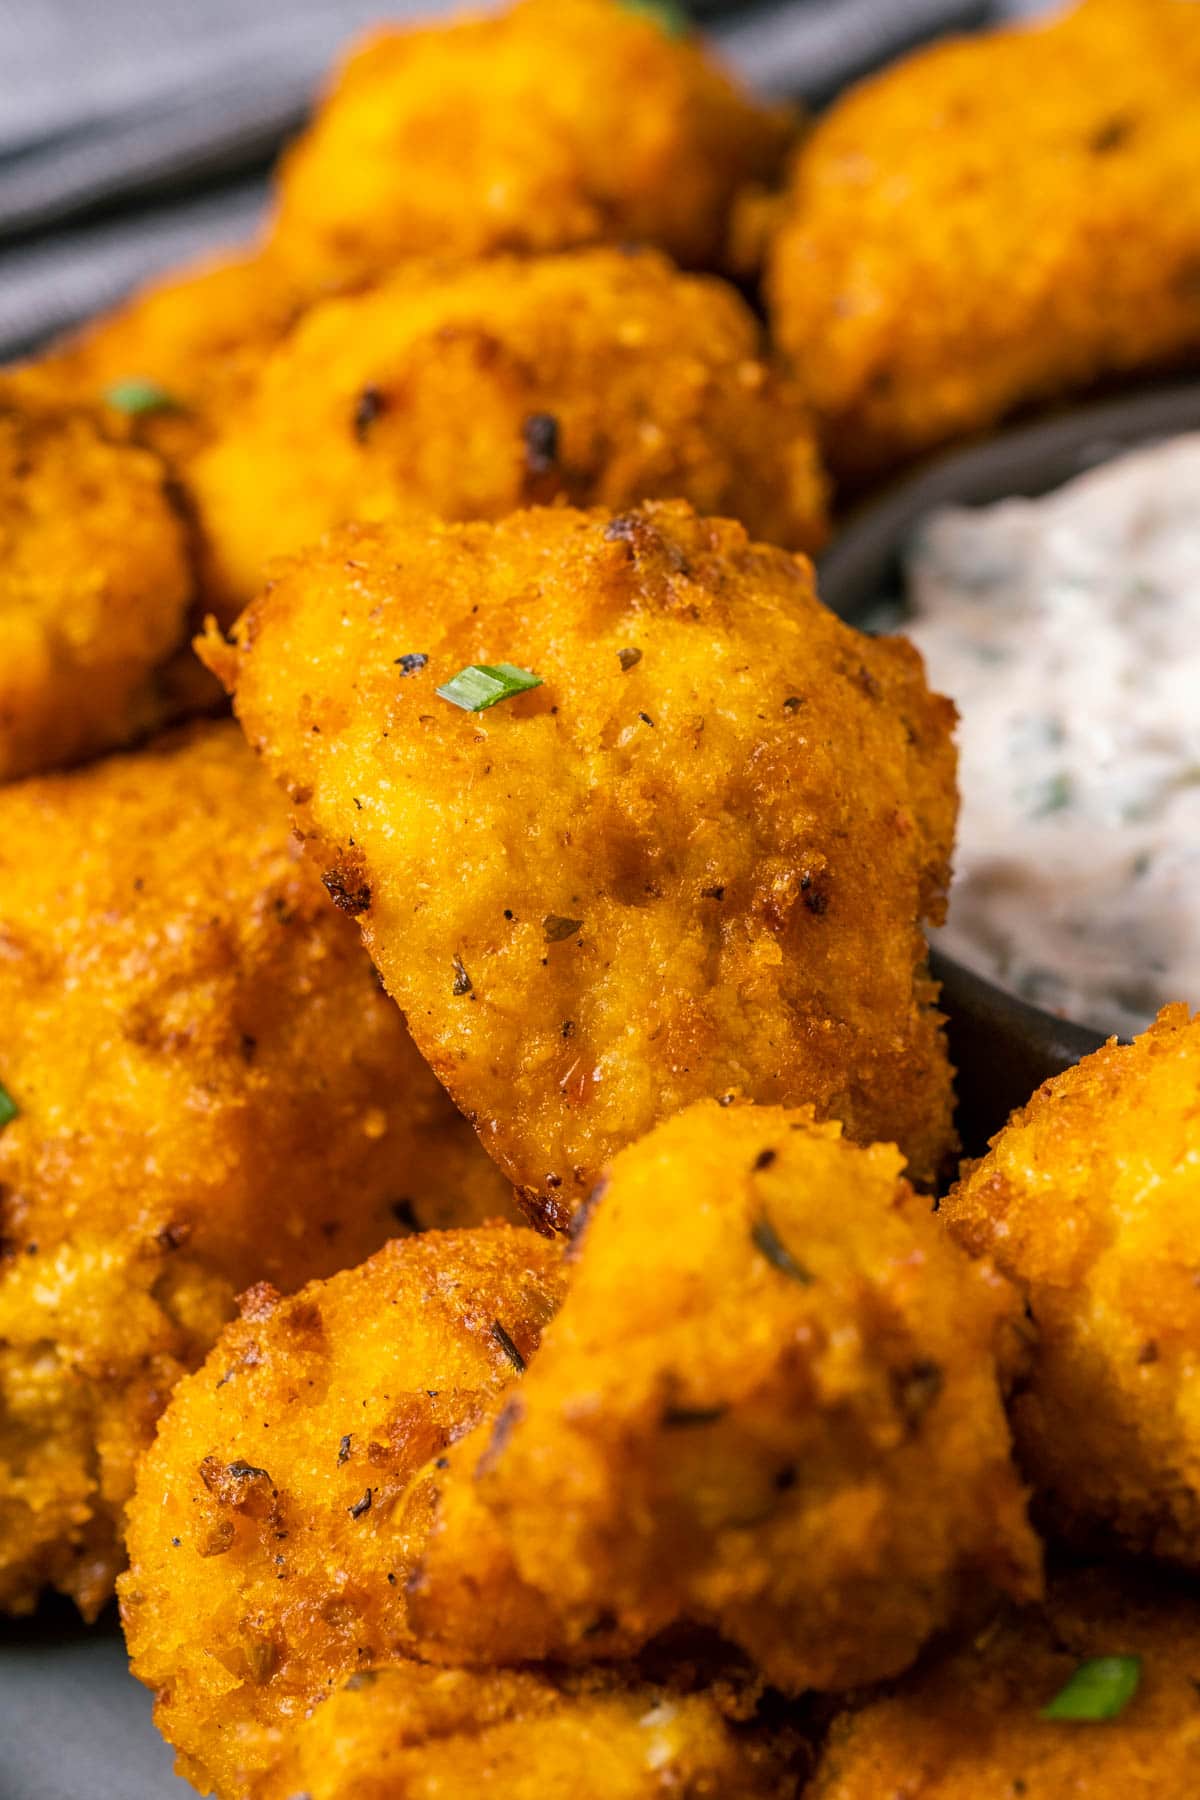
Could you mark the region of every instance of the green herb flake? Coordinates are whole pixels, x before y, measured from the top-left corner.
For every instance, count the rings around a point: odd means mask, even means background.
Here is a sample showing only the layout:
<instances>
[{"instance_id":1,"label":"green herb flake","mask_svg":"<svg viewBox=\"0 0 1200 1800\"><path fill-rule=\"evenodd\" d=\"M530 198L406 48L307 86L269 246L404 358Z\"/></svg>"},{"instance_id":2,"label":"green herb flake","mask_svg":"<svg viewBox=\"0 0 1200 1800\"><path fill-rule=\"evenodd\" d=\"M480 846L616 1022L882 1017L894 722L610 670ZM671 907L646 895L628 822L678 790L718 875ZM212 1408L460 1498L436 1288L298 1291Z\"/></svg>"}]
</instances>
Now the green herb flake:
<instances>
[{"instance_id":1,"label":"green herb flake","mask_svg":"<svg viewBox=\"0 0 1200 1800\"><path fill-rule=\"evenodd\" d=\"M804 1286L811 1285L813 1281L811 1273L797 1262L779 1237L769 1219L763 1213L754 1223L751 1232L753 1244L772 1266L790 1279Z\"/></svg>"},{"instance_id":2,"label":"green herb flake","mask_svg":"<svg viewBox=\"0 0 1200 1800\"><path fill-rule=\"evenodd\" d=\"M685 8L674 0L621 0L625 10L643 16L657 25L668 37L679 37L686 35L691 27L691 21Z\"/></svg>"},{"instance_id":3,"label":"green herb flake","mask_svg":"<svg viewBox=\"0 0 1200 1800\"><path fill-rule=\"evenodd\" d=\"M1142 1663L1138 1655L1110 1655L1086 1661L1077 1668L1063 1687L1039 1713L1044 1720L1071 1722L1102 1722L1117 1718L1132 1699L1140 1683Z\"/></svg>"},{"instance_id":4,"label":"green herb flake","mask_svg":"<svg viewBox=\"0 0 1200 1800\"><path fill-rule=\"evenodd\" d=\"M107 405L131 416L181 410L179 402L166 390L153 381L143 378L128 378L114 383L105 391L104 398Z\"/></svg>"},{"instance_id":5,"label":"green herb flake","mask_svg":"<svg viewBox=\"0 0 1200 1800\"><path fill-rule=\"evenodd\" d=\"M467 711L479 712L515 695L542 686L542 679L530 671L505 663L495 665L469 665L436 690L438 696Z\"/></svg>"},{"instance_id":6,"label":"green herb flake","mask_svg":"<svg viewBox=\"0 0 1200 1800\"><path fill-rule=\"evenodd\" d=\"M4 1085L0 1082L0 1130L19 1116L20 1110L15 1101Z\"/></svg>"}]
</instances>

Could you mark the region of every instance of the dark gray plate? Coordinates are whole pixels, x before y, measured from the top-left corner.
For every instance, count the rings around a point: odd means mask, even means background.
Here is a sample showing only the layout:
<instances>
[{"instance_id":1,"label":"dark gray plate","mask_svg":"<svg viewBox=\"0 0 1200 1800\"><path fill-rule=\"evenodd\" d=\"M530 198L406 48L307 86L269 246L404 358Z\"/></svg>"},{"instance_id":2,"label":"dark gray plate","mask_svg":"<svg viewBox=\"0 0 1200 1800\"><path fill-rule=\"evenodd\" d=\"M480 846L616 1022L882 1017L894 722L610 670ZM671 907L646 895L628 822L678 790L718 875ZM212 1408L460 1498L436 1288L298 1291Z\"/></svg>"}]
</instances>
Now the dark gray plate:
<instances>
[{"instance_id":1,"label":"dark gray plate","mask_svg":"<svg viewBox=\"0 0 1200 1800\"><path fill-rule=\"evenodd\" d=\"M830 607L851 622L860 622L880 608L903 602L902 556L917 525L932 509L948 504L981 505L1010 496L1038 496L1131 447L1200 427L1200 382L1144 390L1133 396L1091 405L1016 429L936 459L851 515L819 563L821 595ZM943 984L943 1002L950 1020L951 1051L959 1071L959 1126L965 1148L973 1155L1040 1083L1101 1045L1104 1036L1082 1024L1062 1020L1017 998L944 957L934 955L934 970Z\"/></svg>"}]
</instances>

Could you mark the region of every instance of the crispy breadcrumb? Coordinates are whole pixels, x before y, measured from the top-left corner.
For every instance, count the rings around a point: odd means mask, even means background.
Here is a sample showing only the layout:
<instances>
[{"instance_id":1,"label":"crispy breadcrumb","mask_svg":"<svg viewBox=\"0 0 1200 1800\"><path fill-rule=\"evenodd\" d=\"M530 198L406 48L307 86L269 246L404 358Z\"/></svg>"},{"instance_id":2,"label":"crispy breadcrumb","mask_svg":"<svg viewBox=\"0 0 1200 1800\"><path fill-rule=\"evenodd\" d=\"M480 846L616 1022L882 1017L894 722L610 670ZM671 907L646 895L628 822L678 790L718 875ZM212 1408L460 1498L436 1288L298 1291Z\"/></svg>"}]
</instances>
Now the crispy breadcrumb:
<instances>
[{"instance_id":1,"label":"crispy breadcrumb","mask_svg":"<svg viewBox=\"0 0 1200 1800\"><path fill-rule=\"evenodd\" d=\"M416 1053L357 941L290 840L281 804L231 724L207 726L73 774L26 781L0 791L0 1303L0 1607L27 1610L51 1583L93 1615L111 1592L133 1471L176 1378L205 1354L244 1286L266 1276L285 1289L362 1257L400 1229L496 1216L507 1210L506 1188Z\"/></svg>"},{"instance_id":2,"label":"crispy breadcrumb","mask_svg":"<svg viewBox=\"0 0 1200 1800\"><path fill-rule=\"evenodd\" d=\"M409 267L369 292L318 305L265 363L249 394L190 470L188 483L208 549L207 593L230 617L258 591L270 556L300 549L341 521L428 511L449 519L498 518L525 504L559 498L616 509L648 497L686 497L700 510L738 516L754 535L795 548L814 549L824 536L824 490L809 423L796 389L763 364L758 323L735 291L713 279L680 275L660 255L602 248L532 260L500 259L459 268Z\"/></svg>"},{"instance_id":3,"label":"crispy breadcrumb","mask_svg":"<svg viewBox=\"0 0 1200 1800\"><path fill-rule=\"evenodd\" d=\"M406 1619L406 1579L428 1525L431 1461L501 1402L562 1295L558 1244L529 1231L497 1227L460 1233L430 1233L387 1245L362 1266L310 1286L288 1301L261 1287L244 1298L242 1320L228 1327L201 1371L179 1384L141 1471L130 1513L130 1569L121 1581L123 1617L135 1675L157 1691L156 1722L181 1755L181 1773L227 1800L245 1795L287 1749L290 1737L311 1708L358 1668L402 1659L412 1642Z\"/></svg>"},{"instance_id":4,"label":"crispy breadcrumb","mask_svg":"<svg viewBox=\"0 0 1200 1800\"><path fill-rule=\"evenodd\" d=\"M807 1800L1006 1800L1181 1800L1200 1783L1200 1602L1192 1588L1157 1586L1127 1570L1083 1572L1054 1582L1044 1611L1013 1613L963 1646L933 1661L893 1691L835 1720ZM1052 1721L1041 1712L1087 1662L1112 1657L1141 1659L1135 1694L1114 1719Z\"/></svg>"},{"instance_id":5,"label":"crispy breadcrumb","mask_svg":"<svg viewBox=\"0 0 1200 1800\"><path fill-rule=\"evenodd\" d=\"M469 13L446 24L385 29L364 39L340 69L311 127L284 158L271 244L301 282L372 275L413 254L550 250L593 241L656 243L688 267L711 267L723 258L730 206L741 184L773 175L792 133L788 112L755 104L711 61L699 41L670 33L644 8L606 0L521 0L499 14Z\"/></svg>"},{"instance_id":6,"label":"crispy breadcrumb","mask_svg":"<svg viewBox=\"0 0 1200 1800\"><path fill-rule=\"evenodd\" d=\"M1039 1591L1040 1560L1010 1455L996 1359L1007 1361L1021 1313L1017 1294L989 1267L961 1256L905 1181L893 1146L854 1147L806 1111L700 1102L620 1154L580 1223L567 1298L526 1378L498 1416L449 1453L433 1536L413 1592L413 1622L437 1653L483 1663L603 1650L614 1633L626 1649L683 1620L710 1627L746 1652L768 1681L782 1689L843 1688L898 1673L933 1634L1000 1589L1024 1599Z\"/></svg>"},{"instance_id":7,"label":"crispy breadcrumb","mask_svg":"<svg viewBox=\"0 0 1200 1800\"><path fill-rule=\"evenodd\" d=\"M1013 1424L1020 1452L1048 1516L1058 1529L1078 1538L1116 1540L1128 1548L1200 1568L1200 1294L1197 1243L1200 1233L1200 1019L1176 1004L1130 1046L1111 1043L1042 1087L996 1138L943 1204L953 1234L973 1253L989 1255L1025 1292L1039 1333L1036 1361L1013 1401Z\"/></svg>"},{"instance_id":8,"label":"crispy breadcrumb","mask_svg":"<svg viewBox=\"0 0 1200 1800\"><path fill-rule=\"evenodd\" d=\"M434 1669L410 1663L356 1675L298 1726L282 1763L255 1792L255 1800L387 1800L443 1800L448 1793L491 1795L508 1800L717 1800L793 1800L799 1786L785 1734L758 1735L731 1727L707 1693L681 1693L607 1671L566 1679L533 1672Z\"/></svg>"},{"instance_id":9,"label":"crispy breadcrumb","mask_svg":"<svg viewBox=\"0 0 1200 1800\"><path fill-rule=\"evenodd\" d=\"M941 915L955 808L952 706L927 691L918 654L901 639L870 639L847 628L816 601L808 562L749 542L743 530L674 502L611 517L556 508L522 512L497 525L394 524L345 530L291 564L239 622L233 647L211 634L204 654L232 691L247 735L289 789L297 822L341 903L353 915L418 1044L538 1219L563 1227L614 1151L690 1100L729 1091L840 1116L857 1139L898 1141L919 1180L929 1180L951 1143L949 1071L920 922ZM532 672L543 684L480 714L462 710L438 692L466 666L507 663Z\"/></svg>"},{"instance_id":10,"label":"crispy breadcrumb","mask_svg":"<svg viewBox=\"0 0 1200 1800\"><path fill-rule=\"evenodd\" d=\"M10 377L0 385L0 782L51 768L141 737L176 712L182 690L173 664L186 655L194 583L186 529L168 490L164 467L151 452L109 435L97 414L56 402Z\"/></svg>"},{"instance_id":11,"label":"crispy breadcrumb","mask_svg":"<svg viewBox=\"0 0 1200 1800\"><path fill-rule=\"evenodd\" d=\"M1123 374L1200 356L1200 135L1195 126L1200 86L1200 8L1191 0L1086 0L1071 12L928 48L864 82L833 106L798 152L789 199L770 259L768 286L774 325L821 417L827 449L839 473L858 482L945 440L988 429L1010 411Z\"/></svg>"}]
</instances>

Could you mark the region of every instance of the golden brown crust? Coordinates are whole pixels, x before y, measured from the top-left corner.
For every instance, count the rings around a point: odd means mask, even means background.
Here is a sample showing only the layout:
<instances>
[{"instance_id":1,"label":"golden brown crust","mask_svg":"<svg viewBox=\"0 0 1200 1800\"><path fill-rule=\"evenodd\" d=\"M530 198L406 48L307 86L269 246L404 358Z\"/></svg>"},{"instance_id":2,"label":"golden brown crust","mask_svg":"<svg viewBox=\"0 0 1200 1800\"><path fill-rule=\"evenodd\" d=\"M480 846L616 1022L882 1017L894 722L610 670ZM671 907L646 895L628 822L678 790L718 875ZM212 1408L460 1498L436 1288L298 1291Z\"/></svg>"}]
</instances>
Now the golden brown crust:
<instances>
[{"instance_id":1,"label":"golden brown crust","mask_svg":"<svg viewBox=\"0 0 1200 1800\"><path fill-rule=\"evenodd\" d=\"M247 396L189 470L188 482L209 552L206 591L229 618L257 592L269 557L302 548L342 521L431 512L450 519L497 518L535 500L621 508L645 497L682 497L704 511L740 517L755 537L812 550L824 536L824 490L808 419L795 388L762 362L759 324L734 291L713 279L682 276L659 254L600 249L527 260L505 258L458 267L409 266L369 292L318 305L266 361Z\"/></svg>"},{"instance_id":2,"label":"golden brown crust","mask_svg":"<svg viewBox=\"0 0 1200 1800\"><path fill-rule=\"evenodd\" d=\"M844 1119L855 1138L899 1141L919 1179L929 1179L949 1145L950 1079L919 920L940 915L955 806L950 704L928 694L918 654L900 640L867 639L839 622L814 599L810 566L678 503L646 506L614 519L553 508L518 514L496 526L389 525L347 530L291 564L237 626L235 651L210 638L209 662L233 688L245 731L290 790L297 821L325 873L356 910L369 948L425 1055L539 1217L564 1225L613 1151L689 1100L730 1090L764 1101L809 1102ZM506 661L536 671L545 685L474 716L434 692L466 665ZM408 654L429 660L403 673Z\"/></svg>"},{"instance_id":3,"label":"golden brown crust","mask_svg":"<svg viewBox=\"0 0 1200 1800\"><path fill-rule=\"evenodd\" d=\"M1200 78L1200 12L1190 0L1087 0L1068 14L933 47L862 83L821 119L796 158L789 202L770 259L769 289L774 326L821 418L825 445L838 473L859 481L947 439L987 429L1012 410L1127 372L1195 358L1200 351L1200 148L1193 120Z\"/></svg>"},{"instance_id":4,"label":"golden brown crust","mask_svg":"<svg viewBox=\"0 0 1200 1800\"><path fill-rule=\"evenodd\" d=\"M298 1726L284 1761L255 1792L255 1800L378 1800L442 1800L452 1779L455 1793L501 1796L507 1800L632 1800L790 1800L799 1791L786 1733L756 1734L729 1726L710 1694L679 1692L607 1670L568 1679L530 1671L462 1671L407 1664L357 1675Z\"/></svg>"},{"instance_id":5,"label":"golden brown crust","mask_svg":"<svg viewBox=\"0 0 1200 1800\"><path fill-rule=\"evenodd\" d=\"M135 1674L158 1692L157 1722L196 1785L239 1797L277 1760L300 1718L357 1668L402 1659L412 1642L406 1619L406 1577L424 1538L430 1497L426 1464L498 1405L562 1295L558 1245L527 1230L498 1227L463 1233L430 1233L387 1245L366 1263L281 1302L270 1289L253 1291L201 1370L178 1386L142 1469L130 1514L130 1569L121 1582L123 1617Z\"/></svg>"},{"instance_id":6,"label":"golden brown crust","mask_svg":"<svg viewBox=\"0 0 1200 1800\"><path fill-rule=\"evenodd\" d=\"M359 1258L401 1228L493 1217L506 1208L506 1188L417 1055L358 943L291 842L278 799L231 724L207 726L77 773L16 784L0 795L0 1081L20 1111L0 1132L0 1606L26 1608L52 1582L94 1614L111 1589L133 1469L176 1378L206 1352L242 1287L265 1276L285 1288Z\"/></svg>"},{"instance_id":7,"label":"golden brown crust","mask_svg":"<svg viewBox=\"0 0 1200 1800\"><path fill-rule=\"evenodd\" d=\"M714 266L722 259L730 202L743 182L771 177L790 139L788 114L754 104L711 62L698 42L673 37L644 13L604 0L522 0L495 16L471 12L447 25L382 31L365 38L342 65L310 129L283 159L272 245L301 281L374 274L408 256L432 253L540 252L595 241L655 243L689 266Z\"/></svg>"},{"instance_id":8,"label":"golden brown crust","mask_svg":"<svg viewBox=\"0 0 1200 1800\"><path fill-rule=\"evenodd\" d=\"M0 783L129 743L169 719L178 703L168 666L186 646L194 583L186 527L172 500L164 467L151 452L110 435L95 412L61 404L28 386L19 376L0 381L0 746Z\"/></svg>"},{"instance_id":9,"label":"golden brown crust","mask_svg":"<svg viewBox=\"0 0 1200 1800\"><path fill-rule=\"evenodd\" d=\"M1165 1008L1154 1026L1128 1046L1109 1045L1043 1086L993 1141L989 1154L969 1169L943 1206L946 1223L970 1252L990 1255L1025 1291L1039 1332L1036 1359L1011 1408L1019 1449L1045 1508L1059 1529L1086 1540L1097 1534L1131 1548L1200 1567L1200 1373L1200 1303L1196 1247L1200 1224L1200 1021L1180 1005Z\"/></svg>"},{"instance_id":10,"label":"golden brown crust","mask_svg":"<svg viewBox=\"0 0 1200 1800\"><path fill-rule=\"evenodd\" d=\"M835 1720L807 1800L984 1800L1063 1800L1070 1794L1093 1800L1173 1800L1195 1791L1200 1777L1200 1737L1195 1694L1200 1681L1200 1602L1192 1589L1158 1585L1123 1570L1086 1572L1061 1578L1052 1585L1045 1610L1009 1614L970 1643L931 1662L891 1693ZM1052 1722L1039 1715L1084 1661L1114 1655L1142 1658L1138 1691L1117 1719L1100 1723Z\"/></svg>"},{"instance_id":11,"label":"golden brown crust","mask_svg":"<svg viewBox=\"0 0 1200 1800\"><path fill-rule=\"evenodd\" d=\"M19 370L21 379L47 393L95 407L105 406L126 383L147 383L161 391L163 406L132 414L107 405L106 427L152 446L179 469L214 432L232 429L261 360L314 297L295 285L269 250L260 248L197 262L152 283L51 347L47 353Z\"/></svg>"},{"instance_id":12,"label":"golden brown crust","mask_svg":"<svg viewBox=\"0 0 1200 1800\"><path fill-rule=\"evenodd\" d=\"M570 1291L526 1378L500 1414L447 1454L433 1535L413 1591L413 1622L426 1650L453 1660L502 1661L626 1652L680 1621L707 1626L741 1648L773 1686L843 1688L899 1672L929 1637L1001 1589L1025 1599L1039 1591L1040 1561L1013 1466L997 1375L997 1347L1021 1317L1016 1293L987 1266L958 1254L906 1181L892 1146L858 1149L804 1111L700 1102L619 1154L588 1210L573 1252Z\"/></svg>"}]
</instances>

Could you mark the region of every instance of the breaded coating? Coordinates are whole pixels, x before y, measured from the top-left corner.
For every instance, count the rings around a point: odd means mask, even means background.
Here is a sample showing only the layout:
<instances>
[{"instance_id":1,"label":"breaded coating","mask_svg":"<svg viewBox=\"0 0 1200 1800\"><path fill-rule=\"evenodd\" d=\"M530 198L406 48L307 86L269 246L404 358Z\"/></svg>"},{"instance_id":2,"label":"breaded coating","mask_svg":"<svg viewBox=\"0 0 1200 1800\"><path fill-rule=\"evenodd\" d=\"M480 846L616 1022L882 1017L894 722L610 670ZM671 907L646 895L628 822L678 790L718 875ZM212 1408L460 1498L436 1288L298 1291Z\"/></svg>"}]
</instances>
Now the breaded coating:
<instances>
[{"instance_id":1,"label":"breaded coating","mask_svg":"<svg viewBox=\"0 0 1200 1800\"><path fill-rule=\"evenodd\" d=\"M220 258L208 257L147 286L20 368L21 379L94 406L108 403L135 436L180 465L215 432L235 428L244 396L264 355L284 334L312 297L299 290L269 249L253 249ZM141 405L128 411L128 395Z\"/></svg>"},{"instance_id":2,"label":"breaded coating","mask_svg":"<svg viewBox=\"0 0 1200 1800\"><path fill-rule=\"evenodd\" d=\"M1057 1529L1086 1542L1096 1537L1200 1569L1200 1292L1196 1246L1200 1233L1200 1017L1175 1004L1129 1046L1110 1044L1044 1085L993 1141L990 1152L968 1171L942 1207L946 1222L970 1252L991 1257L1025 1292L1037 1329L1036 1361L1011 1405L1015 1438L1042 1505Z\"/></svg>"},{"instance_id":3,"label":"breaded coating","mask_svg":"<svg viewBox=\"0 0 1200 1800\"><path fill-rule=\"evenodd\" d=\"M271 245L303 283L375 274L408 256L432 253L540 252L594 241L655 243L689 267L712 267L722 260L731 202L743 183L771 178L793 132L788 112L755 104L713 63L698 40L671 32L645 8L612 0L519 0L505 12L468 14L433 27L384 29L363 40L340 69L311 127L282 161Z\"/></svg>"},{"instance_id":4,"label":"breaded coating","mask_svg":"<svg viewBox=\"0 0 1200 1800\"><path fill-rule=\"evenodd\" d=\"M841 623L815 600L808 562L750 542L738 524L703 520L678 503L650 505L617 517L538 508L492 525L396 524L345 529L293 562L239 622L233 648L211 633L204 654L232 691L247 735L289 788L296 818L341 905L356 915L385 984L404 1010L417 1043L537 1218L562 1228L612 1153L694 1098L734 1091L764 1102L813 1103L861 1139L898 1141L920 1181L929 1178L950 1146L950 1077L919 920L941 915L955 808L952 705L928 693L917 653L901 639L867 639ZM544 684L475 715L436 692L468 665L505 663L534 672Z\"/></svg>"},{"instance_id":5,"label":"breaded coating","mask_svg":"<svg viewBox=\"0 0 1200 1800\"><path fill-rule=\"evenodd\" d=\"M859 85L827 112L797 155L789 200L768 264L772 321L822 419L825 445L839 474L859 482L946 440L990 428L1007 413L1121 374L1193 360L1200 351L1200 134L1196 129L1196 95L1200 87L1200 10L1192 0L1088 0L1069 13L931 47Z\"/></svg>"},{"instance_id":6,"label":"breaded coating","mask_svg":"<svg viewBox=\"0 0 1200 1800\"><path fill-rule=\"evenodd\" d=\"M186 530L169 494L163 467L152 453L108 435L97 414L41 399L17 382L0 382L0 783L132 741L177 711L180 689L172 661L187 644L193 580Z\"/></svg>"},{"instance_id":7,"label":"breaded coating","mask_svg":"<svg viewBox=\"0 0 1200 1800\"><path fill-rule=\"evenodd\" d=\"M1192 1589L1156 1587L1128 1573L1093 1571L1063 1577L1052 1585L1045 1611L1010 1614L967 1645L927 1665L893 1692L835 1720L807 1800L990 1800L1178 1800L1200 1787L1200 1602ZM1041 1713L1085 1662L1116 1656L1142 1659L1137 1690L1118 1716L1103 1722L1046 1720Z\"/></svg>"},{"instance_id":8,"label":"breaded coating","mask_svg":"<svg viewBox=\"0 0 1200 1800\"><path fill-rule=\"evenodd\" d=\"M253 1291L199 1373L180 1383L142 1467L130 1515L130 1568L121 1581L123 1617L135 1675L158 1691L158 1727L181 1754L180 1770L204 1792L243 1797L283 1753L299 1720L356 1669L401 1659L412 1642L406 1619L406 1577L427 1530L431 1476L423 1467L495 1408L535 1349L540 1332L562 1296L558 1244L527 1230L497 1227L461 1233L431 1233L388 1244L366 1263L281 1301L268 1287Z\"/></svg>"},{"instance_id":9,"label":"breaded coating","mask_svg":"<svg viewBox=\"0 0 1200 1800\"><path fill-rule=\"evenodd\" d=\"M506 1187L419 1058L360 946L291 842L277 795L230 723L205 727L70 775L34 779L0 791L0 1417L0 1608L29 1609L46 1583L61 1588L92 1616L111 1592L134 1467L176 1378L205 1355L243 1286L266 1276L285 1289L362 1257L402 1227L474 1220L505 1211Z\"/></svg>"},{"instance_id":10,"label":"breaded coating","mask_svg":"<svg viewBox=\"0 0 1200 1800\"><path fill-rule=\"evenodd\" d=\"M266 363L250 396L188 476L211 562L205 591L231 612L258 592L268 557L302 548L342 521L427 511L449 519L499 518L523 505L559 499L616 510L647 497L685 497L700 510L738 516L754 535L795 548L814 549L824 536L824 492L809 422L795 387L763 364L758 323L735 291L714 279L681 275L660 255L600 248L529 261L505 258L464 267L407 269L366 294L330 301L311 312Z\"/></svg>"},{"instance_id":11,"label":"breaded coating","mask_svg":"<svg viewBox=\"0 0 1200 1800\"><path fill-rule=\"evenodd\" d=\"M532 1672L457 1671L407 1664L356 1675L296 1728L283 1764L254 1792L258 1800L389 1800L442 1800L449 1792L521 1800L717 1800L793 1800L799 1781L775 1742L732 1729L707 1693L678 1693L602 1673L567 1681Z\"/></svg>"},{"instance_id":12,"label":"breaded coating","mask_svg":"<svg viewBox=\"0 0 1200 1800\"><path fill-rule=\"evenodd\" d=\"M987 1264L962 1257L906 1182L894 1146L855 1147L804 1112L704 1101L621 1153L579 1224L568 1296L525 1380L498 1415L449 1454L437 1524L414 1590L414 1624L441 1653L487 1662L580 1651L613 1630L635 1645L682 1620L708 1626L744 1650L770 1683L785 1690L844 1688L902 1671L930 1636L997 1588L1025 1599L1039 1591L1040 1559L1010 1456L996 1358L1008 1359L1021 1316L1017 1295ZM542 1609L542 1641L521 1641L527 1621L504 1594L512 1581L527 1583Z\"/></svg>"}]
</instances>

